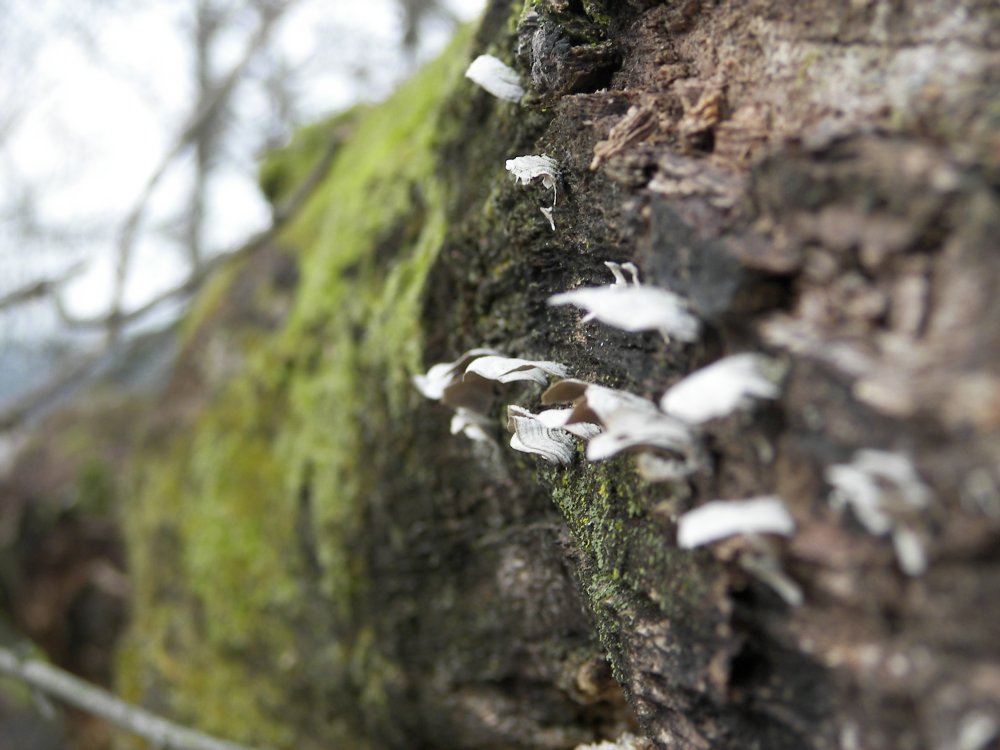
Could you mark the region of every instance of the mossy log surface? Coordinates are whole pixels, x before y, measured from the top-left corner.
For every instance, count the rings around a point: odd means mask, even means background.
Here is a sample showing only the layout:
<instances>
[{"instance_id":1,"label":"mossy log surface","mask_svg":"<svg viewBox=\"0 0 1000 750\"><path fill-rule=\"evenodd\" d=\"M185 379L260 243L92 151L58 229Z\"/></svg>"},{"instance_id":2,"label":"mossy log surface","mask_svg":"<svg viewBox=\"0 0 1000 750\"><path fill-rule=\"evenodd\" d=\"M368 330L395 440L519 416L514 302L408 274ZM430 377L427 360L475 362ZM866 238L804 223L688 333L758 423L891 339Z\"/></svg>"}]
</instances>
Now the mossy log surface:
<instances>
[{"instance_id":1,"label":"mossy log surface","mask_svg":"<svg viewBox=\"0 0 1000 750\"><path fill-rule=\"evenodd\" d=\"M891 748L985 750L1000 737L1000 377L1000 11L993 1L923 0L895 2L564 2L491 2L482 21L388 101L310 128L264 164L261 183L276 205L293 193L333 141L338 149L329 173L274 246L249 258L204 292L185 324L174 378L147 419L119 498L132 592L132 617L116 670L124 696L234 740L280 748L569 748L632 729L658 748ZM506 403L539 408L534 386L498 386L493 408L496 445L449 434L450 411L416 392L410 376L483 345L513 356L562 362L579 378L655 398L685 375L730 352L765 351L786 367L781 397L703 426L707 461L690 479L668 485L643 482L629 456L557 467L507 448ZM824 468L849 461L859 448L908 455L933 500L904 521L928 561L921 575L904 574L889 536L874 536L831 499ZM779 494L796 520L797 533L768 552L804 596L795 608L744 567L740 540L690 551L675 542L678 515L709 500ZM607 261L635 261L645 281L685 294L705 325L696 344L618 331L545 300L573 286L608 284ZM488 51L515 66L530 90L520 105L494 99L461 76L471 57ZM524 154L547 154L560 165L554 232L543 215L552 191L513 183L503 162Z\"/></svg>"}]
</instances>

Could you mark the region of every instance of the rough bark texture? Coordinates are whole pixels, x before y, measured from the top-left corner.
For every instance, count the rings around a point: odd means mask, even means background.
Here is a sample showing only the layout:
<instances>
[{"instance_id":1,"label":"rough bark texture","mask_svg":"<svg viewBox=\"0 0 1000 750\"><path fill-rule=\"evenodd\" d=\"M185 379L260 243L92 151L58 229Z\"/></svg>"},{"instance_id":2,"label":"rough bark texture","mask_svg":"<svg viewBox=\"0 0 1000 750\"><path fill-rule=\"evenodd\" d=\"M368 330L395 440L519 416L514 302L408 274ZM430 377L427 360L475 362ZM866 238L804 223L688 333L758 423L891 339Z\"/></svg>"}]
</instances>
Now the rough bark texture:
<instances>
[{"instance_id":1,"label":"rough bark texture","mask_svg":"<svg viewBox=\"0 0 1000 750\"><path fill-rule=\"evenodd\" d=\"M293 190L332 137L345 138L327 181L281 239L300 267L295 290L278 249L263 253L219 283L190 316L173 382L149 422L123 507L135 612L117 673L128 696L233 739L285 747L566 748L638 726L660 748L909 748L986 750L1000 737L1000 288L1000 73L1000 8L983 2L615 2L492 2L479 29L386 104L313 128L268 162L262 181L276 202ZM538 407L537 389L503 385L493 405L498 446L448 434L448 410L417 395L409 376L479 345L566 364L578 378L655 397L687 373L730 352L767 351L786 365L781 398L705 426L706 464L685 482L652 485L637 478L633 456L555 469L505 447L505 404ZM926 573L905 575L890 537L874 535L831 498L823 470L867 448L908 455L933 500L893 520L927 555ZM706 328L695 345L620 332L545 303L549 295L576 286L608 283L604 260L637 262L645 280L688 296ZM676 546L677 515L708 500L780 494L797 522L796 535L767 554L804 592L804 604L793 608L748 569L741 540L691 552ZM531 84L521 106L497 101L460 77L471 55L489 51L505 59ZM514 184L502 167L508 157L544 153L560 164L554 233L540 212L552 193Z\"/></svg>"}]
</instances>

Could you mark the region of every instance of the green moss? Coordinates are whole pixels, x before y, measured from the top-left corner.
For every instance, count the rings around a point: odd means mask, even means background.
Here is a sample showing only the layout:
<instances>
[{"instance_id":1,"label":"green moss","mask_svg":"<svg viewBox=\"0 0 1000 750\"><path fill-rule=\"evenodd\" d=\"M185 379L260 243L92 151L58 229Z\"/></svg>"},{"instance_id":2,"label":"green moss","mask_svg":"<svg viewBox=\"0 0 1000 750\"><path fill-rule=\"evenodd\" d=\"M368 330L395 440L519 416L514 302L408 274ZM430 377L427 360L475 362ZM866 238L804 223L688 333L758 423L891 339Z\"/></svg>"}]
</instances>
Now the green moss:
<instances>
[{"instance_id":1,"label":"green moss","mask_svg":"<svg viewBox=\"0 0 1000 750\"><path fill-rule=\"evenodd\" d=\"M283 148L272 151L263 160L259 169L259 183L266 198L274 205L280 205L291 197L329 150L336 147L347 139L352 131L354 122L361 117L366 108L360 106L338 114L323 121L300 129L294 135L290 143Z\"/></svg>"},{"instance_id":2,"label":"green moss","mask_svg":"<svg viewBox=\"0 0 1000 750\"><path fill-rule=\"evenodd\" d=\"M85 510L88 516L107 517L115 512L117 493L117 483L111 465L105 460L96 456L91 456L86 460L78 471L76 492L77 496L77 504Z\"/></svg>"},{"instance_id":3,"label":"green moss","mask_svg":"<svg viewBox=\"0 0 1000 750\"><path fill-rule=\"evenodd\" d=\"M606 0L583 0L583 4L585 11L592 21L600 26L606 34L611 19L607 9Z\"/></svg>"},{"instance_id":4,"label":"green moss","mask_svg":"<svg viewBox=\"0 0 1000 750\"><path fill-rule=\"evenodd\" d=\"M210 277L194 300L184 319L180 324L179 339L182 347L189 345L195 334L202 330L213 314L217 312L220 306L225 300L239 270L239 263L232 263L221 266L218 271Z\"/></svg>"},{"instance_id":5,"label":"green moss","mask_svg":"<svg viewBox=\"0 0 1000 750\"><path fill-rule=\"evenodd\" d=\"M355 601L368 585L364 558L355 552L364 514L383 468L371 459L371 435L392 432L391 423L415 403L408 377L421 366L420 302L424 279L446 232L444 190L436 171L440 106L465 69L468 39L465 32L445 55L384 103L306 130L262 166L262 183L274 201L286 199L314 168L333 131L349 122L353 133L339 148L328 176L282 233L280 240L299 254L302 280L290 320L277 336L246 338L243 373L223 387L183 435L157 441L140 472L126 516L126 535L131 540L130 563L135 589L134 620L118 666L121 689L132 700L166 700L171 715L234 740L277 747L366 746L354 719L360 709L368 722L391 713L387 695L399 680L398 669L369 630L355 630ZM210 284L192 311L186 341L209 323L232 283L232 272Z\"/></svg>"},{"instance_id":6,"label":"green moss","mask_svg":"<svg viewBox=\"0 0 1000 750\"><path fill-rule=\"evenodd\" d=\"M658 517L653 505L655 496L650 486L638 479L630 459L618 459L600 464L584 464L570 471L550 470L542 479L552 487L553 498L565 517L581 549L593 563L585 585L591 606L597 611L607 608L621 609L623 615L638 601L650 601L669 617L701 609L709 597L710 579L705 577L705 566L695 566L695 559L690 553L679 550L668 540L673 531L670 522Z\"/></svg>"},{"instance_id":7,"label":"green moss","mask_svg":"<svg viewBox=\"0 0 1000 750\"><path fill-rule=\"evenodd\" d=\"M127 510L130 563L135 590L134 618L118 671L122 691L131 699L152 703L173 717L235 740L279 748L407 746L397 732L399 700L422 690L405 671L385 629L408 627L371 609L387 606L372 567L384 544L396 555L412 538L406 516L433 522L439 485L415 417L422 403L409 378L423 367L425 282L445 240L480 246L484 232L515 245L527 235L549 236L542 219L502 171L503 158L534 142L550 116L479 98L463 78L470 38L465 33L446 55L382 105L361 109L302 133L262 167L262 180L273 201L288 200L329 150L330 132L350 129L322 182L277 238L298 260L301 279L290 315L279 333L249 329L223 338L241 365L228 383L208 383L210 399L181 433L151 442ZM701 593L670 581L687 573L686 560L671 554L632 471L615 462L545 477L593 569L582 584L596 612L607 602L625 619L641 599L665 608ZM211 325L219 325L237 287L250 309L268 302L246 292L237 266L205 290L186 325L184 342L193 357L214 342ZM491 341L525 327L529 315L523 297L498 295L490 309L465 309L481 298L455 299L456 313L489 331ZM524 289L525 262L506 251L469 268L463 284ZM439 615L450 641L472 639L465 631L490 634L487 611L481 624L445 619L454 591L441 584ZM462 641L462 653L486 653L494 645ZM602 618L602 637L613 646L612 621ZM488 111L489 133L467 130L481 127ZM462 227L448 227L454 216L464 217Z\"/></svg>"}]
</instances>

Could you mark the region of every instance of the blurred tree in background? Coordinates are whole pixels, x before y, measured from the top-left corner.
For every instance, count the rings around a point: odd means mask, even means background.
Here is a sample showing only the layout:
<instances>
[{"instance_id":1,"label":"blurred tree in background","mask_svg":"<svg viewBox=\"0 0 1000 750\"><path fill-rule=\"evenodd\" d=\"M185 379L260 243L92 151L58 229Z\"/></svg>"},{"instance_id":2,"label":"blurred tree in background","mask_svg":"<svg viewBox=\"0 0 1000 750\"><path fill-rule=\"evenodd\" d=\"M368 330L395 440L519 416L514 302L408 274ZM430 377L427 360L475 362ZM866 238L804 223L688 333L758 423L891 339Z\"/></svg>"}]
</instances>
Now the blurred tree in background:
<instances>
[{"instance_id":1,"label":"blurred tree in background","mask_svg":"<svg viewBox=\"0 0 1000 750\"><path fill-rule=\"evenodd\" d=\"M437 52L459 23L479 11L479 0L376 0L363 6L317 0L86 0L74 3L0 0L0 447L0 485L29 428L65 398L127 359L134 346L160 347L168 360L173 349L158 332L170 327L211 270L260 246L255 241L279 221L256 187L260 155L284 144L299 125L387 95L415 66ZM72 492L24 507L11 500L16 491L0 498L0 646L18 645L27 632L56 663L101 685L110 679L109 661L117 632L81 634L93 622L122 625L125 594L121 542L110 518L81 520L70 505L107 502L110 478L97 465ZM0 685L0 749L64 747L58 728L39 723L23 686ZM73 729L73 747L102 747L107 734L85 720ZM81 655L74 645L80 638L107 646ZM37 476L43 484L61 477ZM30 569L33 584L20 579Z\"/></svg>"},{"instance_id":2,"label":"blurred tree in background","mask_svg":"<svg viewBox=\"0 0 1000 750\"><path fill-rule=\"evenodd\" d=\"M382 98L421 61L439 49L458 21L478 11L480 1L386 0L367 4L362 14L348 3L330 4L312 0L191 0L187 2L90 0L74 4L9 1L0 5L4 23L0 29L0 279L0 425L13 426L81 378L126 331L158 328L172 319L212 266L269 226L272 217L255 187L258 155L284 142L297 125L362 101Z\"/></svg>"}]
</instances>

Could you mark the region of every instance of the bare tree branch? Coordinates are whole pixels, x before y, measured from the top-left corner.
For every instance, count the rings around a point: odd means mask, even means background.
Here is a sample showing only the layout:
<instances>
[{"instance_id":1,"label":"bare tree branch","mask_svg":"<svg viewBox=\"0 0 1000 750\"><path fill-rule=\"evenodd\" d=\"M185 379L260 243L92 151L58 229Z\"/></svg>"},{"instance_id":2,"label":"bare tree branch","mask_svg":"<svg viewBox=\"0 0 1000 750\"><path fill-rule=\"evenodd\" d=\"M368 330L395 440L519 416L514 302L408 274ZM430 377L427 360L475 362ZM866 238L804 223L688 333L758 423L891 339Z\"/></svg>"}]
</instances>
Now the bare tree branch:
<instances>
[{"instance_id":1,"label":"bare tree branch","mask_svg":"<svg viewBox=\"0 0 1000 750\"><path fill-rule=\"evenodd\" d=\"M285 201L275 207L273 214L273 226L272 231L277 231L296 214L319 186L332 165L334 158L342 143L349 137L352 130L351 124L346 123L330 133L324 152L305 178Z\"/></svg>"},{"instance_id":2,"label":"bare tree branch","mask_svg":"<svg viewBox=\"0 0 1000 750\"><path fill-rule=\"evenodd\" d=\"M263 239L271 235L269 230L236 250L218 255L198 267L180 284L165 291L140 306L129 311L113 311L108 315L85 318L72 315L66 308L60 297L55 299L56 310L60 320L66 326L77 329L105 329L116 326L120 331L129 325L141 319L167 302L184 298L196 292L216 269L231 261L250 253L260 245Z\"/></svg>"},{"instance_id":3,"label":"bare tree branch","mask_svg":"<svg viewBox=\"0 0 1000 750\"><path fill-rule=\"evenodd\" d=\"M38 298L57 294L61 286L83 269L84 263L77 263L58 276L53 278L41 279L0 296L0 311L8 309L28 302Z\"/></svg>"},{"instance_id":4,"label":"bare tree branch","mask_svg":"<svg viewBox=\"0 0 1000 750\"><path fill-rule=\"evenodd\" d=\"M347 131L341 128L331 134L329 143L320 159L290 197L274 209L272 225L249 240L237 250L215 256L194 269L182 283L162 293L139 307L129 311L118 311L116 319L112 321L110 315L91 318L82 318L71 315L58 297L55 301L58 315L65 325L80 329L88 328L95 329L107 328L113 322L122 328L141 319L165 303L194 294L217 268L253 252L271 240L308 199L319 185L329 169L340 144L346 137ZM0 429L4 422L0 417Z\"/></svg>"},{"instance_id":5,"label":"bare tree branch","mask_svg":"<svg viewBox=\"0 0 1000 750\"><path fill-rule=\"evenodd\" d=\"M119 312L115 323L122 328L141 319L165 303L194 294L220 267L252 253L269 243L286 223L312 195L329 169L340 145L349 133L349 126L343 126L330 134L330 140L321 158L290 197L274 209L272 226L252 238L237 250L216 256L204 263L181 284L163 293L139 307L127 312ZM5 410L0 410L0 433L16 428L62 394L70 386L87 377L91 369L107 351L105 347L82 358L32 392L18 399L17 404ZM109 316L82 318L71 315L58 294L51 294L57 313L64 324L72 328L101 330L110 326ZM50 286L46 289L36 289L37 284L12 293L6 297L29 294L39 296L51 292L67 278L46 281Z\"/></svg>"},{"instance_id":6,"label":"bare tree branch","mask_svg":"<svg viewBox=\"0 0 1000 750\"><path fill-rule=\"evenodd\" d=\"M247 69L267 42L278 20L295 3L288 2L262 7L260 23L254 35L248 43L243 55L221 82L203 96L189 119L148 180L122 225L117 246L117 263L111 310L107 318L110 340L115 340L120 336L125 286L130 270L132 250L150 199L162 179L177 157L196 141L201 130L212 123L235 89L245 76Z\"/></svg>"},{"instance_id":7,"label":"bare tree branch","mask_svg":"<svg viewBox=\"0 0 1000 750\"><path fill-rule=\"evenodd\" d=\"M37 660L22 659L12 650L0 646L0 673L16 678L49 695L86 712L104 719L117 726L145 738L163 750L251 750L246 746L219 739L162 718L146 710L127 703L108 692L53 666Z\"/></svg>"},{"instance_id":8,"label":"bare tree branch","mask_svg":"<svg viewBox=\"0 0 1000 750\"><path fill-rule=\"evenodd\" d=\"M217 146L222 108L207 121L204 127L198 129L197 137L193 141L195 167L194 182L188 204L188 215L186 225L186 247L190 269L197 270L203 261L203 239L207 191L210 177L214 166L214 156ZM204 100L212 95L215 83L211 70L211 56L215 40L222 25L223 15L211 0L197 0L192 34L194 54L194 75L199 94L199 100Z\"/></svg>"},{"instance_id":9,"label":"bare tree branch","mask_svg":"<svg viewBox=\"0 0 1000 750\"><path fill-rule=\"evenodd\" d=\"M0 411L0 434L23 424L45 406L53 402L73 384L86 378L91 369L101 358L103 351L90 353L78 359L60 373L26 395L19 397L14 405L7 409Z\"/></svg>"}]
</instances>

